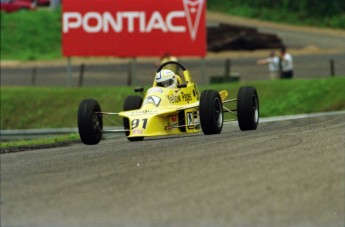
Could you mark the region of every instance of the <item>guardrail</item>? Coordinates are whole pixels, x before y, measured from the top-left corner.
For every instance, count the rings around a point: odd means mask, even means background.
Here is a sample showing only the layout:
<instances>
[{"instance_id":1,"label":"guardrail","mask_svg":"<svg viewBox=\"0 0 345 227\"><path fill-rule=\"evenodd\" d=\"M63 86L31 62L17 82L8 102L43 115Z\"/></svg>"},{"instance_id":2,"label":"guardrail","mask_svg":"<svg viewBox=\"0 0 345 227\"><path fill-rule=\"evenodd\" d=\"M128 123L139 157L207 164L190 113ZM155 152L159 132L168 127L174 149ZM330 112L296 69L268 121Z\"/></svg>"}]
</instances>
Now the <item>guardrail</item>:
<instances>
[{"instance_id":1,"label":"guardrail","mask_svg":"<svg viewBox=\"0 0 345 227\"><path fill-rule=\"evenodd\" d=\"M59 128L57 129L28 129L4 130L0 130L0 133L1 141L12 140L28 139L32 139L46 137L53 137L55 136L69 134L78 132L78 128Z\"/></svg>"},{"instance_id":2,"label":"guardrail","mask_svg":"<svg viewBox=\"0 0 345 227\"><path fill-rule=\"evenodd\" d=\"M51 137L68 134L74 133L78 133L78 128L54 128L52 129L30 129L8 130L0 130L0 135L1 141L15 140L24 139L30 139L47 137ZM264 123L265 122L269 122L287 120L300 119L305 118L325 116L340 115L345 115L345 110L339 110L341 111L325 112L318 113L302 114L282 116L270 117L260 118L260 122ZM105 127L106 130L118 130L123 129L122 127ZM120 131L118 132L104 133L109 134L105 137L111 137L108 135L115 134L125 133Z\"/></svg>"}]
</instances>

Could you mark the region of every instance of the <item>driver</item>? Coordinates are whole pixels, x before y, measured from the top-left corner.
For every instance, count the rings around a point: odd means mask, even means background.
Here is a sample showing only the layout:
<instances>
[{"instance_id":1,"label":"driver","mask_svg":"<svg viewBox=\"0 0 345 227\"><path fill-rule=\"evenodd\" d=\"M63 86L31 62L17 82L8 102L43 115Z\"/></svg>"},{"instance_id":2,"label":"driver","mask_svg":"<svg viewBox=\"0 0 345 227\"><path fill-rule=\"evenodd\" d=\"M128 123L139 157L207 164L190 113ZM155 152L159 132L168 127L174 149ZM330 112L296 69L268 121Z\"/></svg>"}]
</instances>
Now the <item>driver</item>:
<instances>
[{"instance_id":1,"label":"driver","mask_svg":"<svg viewBox=\"0 0 345 227\"><path fill-rule=\"evenodd\" d=\"M156 81L156 85L160 87L171 88L177 88L178 81L178 77L173 71L166 69L164 69L162 70L156 74L155 81Z\"/></svg>"}]
</instances>

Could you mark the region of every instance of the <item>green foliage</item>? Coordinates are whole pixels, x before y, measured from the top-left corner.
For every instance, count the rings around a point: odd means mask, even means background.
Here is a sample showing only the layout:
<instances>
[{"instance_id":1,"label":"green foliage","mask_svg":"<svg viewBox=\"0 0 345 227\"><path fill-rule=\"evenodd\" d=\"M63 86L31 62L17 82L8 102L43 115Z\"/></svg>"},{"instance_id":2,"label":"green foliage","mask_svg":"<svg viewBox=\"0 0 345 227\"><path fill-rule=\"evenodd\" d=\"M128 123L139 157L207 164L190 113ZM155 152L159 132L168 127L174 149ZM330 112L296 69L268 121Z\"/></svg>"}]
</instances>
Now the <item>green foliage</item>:
<instances>
[{"instance_id":1,"label":"green foliage","mask_svg":"<svg viewBox=\"0 0 345 227\"><path fill-rule=\"evenodd\" d=\"M208 9L227 13L242 16L287 23L320 26L338 28L345 28L345 1L341 0L324 1L322 0L302 0L298 1L290 0L277 0L273 1L269 0L234 0L230 1L214 0L210 0L206 3L208 4Z\"/></svg>"},{"instance_id":2,"label":"green foliage","mask_svg":"<svg viewBox=\"0 0 345 227\"><path fill-rule=\"evenodd\" d=\"M64 135L60 136L45 138L41 138L29 140L8 141L5 141L1 142L0 147L3 149L17 147L27 147L27 148L31 147L35 147L35 145L42 145L53 144L64 143L68 141L79 141L80 139L78 134L77 133L73 133L73 134Z\"/></svg>"},{"instance_id":3,"label":"green foliage","mask_svg":"<svg viewBox=\"0 0 345 227\"><path fill-rule=\"evenodd\" d=\"M14 13L7 13L1 12L1 59L31 60L44 59L50 59L61 58L61 10L50 11L41 9L43 10L29 11L21 11Z\"/></svg>"},{"instance_id":4,"label":"green foliage","mask_svg":"<svg viewBox=\"0 0 345 227\"><path fill-rule=\"evenodd\" d=\"M116 109L118 110L122 108L122 101L127 94L131 93L132 89L124 87L110 88L68 88L28 87L1 87L1 129L16 129L39 128L51 128L72 127L76 127L78 105L82 99L91 98L98 100L104 109Z\"/></svg>"},{"instance_id":5,"label":"green foliage","mask_svg":"<svg viewBox=\"0 0 345 227\"><path fill-rule=\"evenodd\" d=\"M53 128L68 127L77 127L77 114L78 106L81 100L87 98L93 98L99 101L103 111L117 112L122 110L123 101L126 96L134 93L132 87L67 88L18 87L1 87L1 129ZM199 87L200 90L208 89L223 90L228 90L230 99L236 97L239 86L250 85L257 87L260 102L260 113L261 117L318 112L324 111L345 110L345 93L341 92L345 83L345 77L337 77L335 78L308 80L285 80L222 84ZM116 121L122 122L121 118Z\"/></svg>"},{"instance_id":6,"label":"green foliage","mask_svg":"<svg viewBox=\"0 0 345 227\"><path fill-rule=\"evenodd\" d=\"M311 80L301 80L297 83L294 81L279 81L271 83L272 89L266 83L263 87L259 86L258 88L261 102L261 116L271 116L272 112L275 115L283 115L301 113L308 113L324 111L339 110L345 110L345 94L341 94L340 89L341 89L339 83L345 82L344 78L331 79ZM272 91L260 93L262 89ZM278 88L278 90L273 88Z\"/></svg>"},{"instance_id":7,"label":"green foliage","mask_svg":"<svg viewBox=\"0 0 345 227\"><path fill-rule=\"evenodd\" d=\"M248 6L260 10L264 8L277 10L290 11L292 14L297 12L299 13L303 12L305 15L315 17L322 18L326 16L339 15L344 14L345 10L345 2L342 0L334 0L330 1L316 0L298 0L300 1L290 0L237 0L227 1L225 2L221 0L209 0L207 3L209 9L217 9L234 7L239 6Z\"/></svg>"}]
</instances>

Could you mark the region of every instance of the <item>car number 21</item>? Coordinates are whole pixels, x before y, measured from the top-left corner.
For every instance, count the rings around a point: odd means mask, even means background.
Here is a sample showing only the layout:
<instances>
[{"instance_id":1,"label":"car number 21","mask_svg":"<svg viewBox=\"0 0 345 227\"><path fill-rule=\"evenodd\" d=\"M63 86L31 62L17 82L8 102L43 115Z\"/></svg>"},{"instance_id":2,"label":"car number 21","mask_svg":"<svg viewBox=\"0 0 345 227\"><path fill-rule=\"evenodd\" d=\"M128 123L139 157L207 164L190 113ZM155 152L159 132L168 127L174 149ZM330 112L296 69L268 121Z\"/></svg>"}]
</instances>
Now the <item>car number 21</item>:
<instances>
[{"instance_id":1,"label":"car number 21","mask_svg":"<svg viewBox=\"0 0 345 227\"><path fill-rule=\"evenodd\" d=\"M133 119L131 122L131 128L134 129L139 127L142 126L141 128L145 129L147 124L148 119L146 118L142 119Z\"/></svg>"}]
</instances>

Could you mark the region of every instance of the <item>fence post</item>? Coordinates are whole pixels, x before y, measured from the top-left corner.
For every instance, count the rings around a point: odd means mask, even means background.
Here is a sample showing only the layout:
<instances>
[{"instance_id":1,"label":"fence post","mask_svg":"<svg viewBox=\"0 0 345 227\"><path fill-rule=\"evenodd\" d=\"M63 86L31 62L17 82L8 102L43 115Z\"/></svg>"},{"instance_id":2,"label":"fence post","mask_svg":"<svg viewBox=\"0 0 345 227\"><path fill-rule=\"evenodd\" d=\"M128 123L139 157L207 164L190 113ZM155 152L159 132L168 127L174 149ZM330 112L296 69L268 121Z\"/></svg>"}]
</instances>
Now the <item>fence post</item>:
<instances>
[{"instance_id":1,"label":"fence post","mask_svg":"<svg viewBox=\"0 0 345 227\"><path fill-rule=\"evenodd\" d=\"M36 84L36 79L37 69L35 65L32 71L32 75L31 82L32 86L35 86Z\"/></svg>"},{"instance_id":2,"label":"fence post","mask_svg":"<svg viewBox=\"0 0 345 227\"><path fill-rule=\"evenodd\" d=\"M200 61L200 81L201 81L206 84L207 83L207 79L205 77L205 59L203 56Z\"/></svg>"},{"instance_id":3,"label":"fence post","mask_svg":"<svg viewBox=\"0 0 345 227\"><path fill-rule=\"evenodd\" d=\"M52 10L56 9L60 4L61 6L61 0L51 0L50 3L50 7Z\"/></svg>"},{"instance_id":4,"label":"fence post","mask_svg":"<svg viewBox=\"0 0 345 227\"><path fill-rule=\"evenodd\" d=\"M128 71L127 82L127 86L131 86L132 82L131 79L132 75L131 77L132 72L130 71L132 71L131 62L128 62Z\"/></svg>"},{"instance_id":5,"label":"fence post","mask_svg":"<svg viewBox=\"0 0 345 227\"><path fill-rule=\"evenodd\" d=\"M334 78L335 74L334 59L330 59L330 72L332 78L333 76Z\"/></svg>"},{"instance_id":6,"label":"fence post","mask_svg":"<svg viewBox=\"0 0 345 227\"><path fill-rule=\"evenodd\" d=\"M230 77L231 67L231 60L230 59L226 59L225 62L225 76L226 78Z\"/></svg>"},{"instance_id":7,"label":"fence post","mask_svg":"<svg viewBox=\"0 0 345 227\"><path fill-rule=\"evenodd\" d=\"M68 57L67 60L67 86L71 87L72 83L72 70L71 61L71 57Z\"/></svg>"},{"instance_id":8,"label":"fence post","mask_svg":"<svg viewBox=\"0 0 345 227\"><path fill-rule=\"evenodd\" d=\"M80 87L82 87L83 83L84 73L85 64L83 62L80 66L79 82L78 85Z\"/></svg>"},{"instance_id":9,"label":"fence post","mask_svg":"<svg viewBox=\"0 0 345 227\"><path fill-rule=\"evenodd\" d=\"M134 57L130 59L128 73L127 85L130 86L132 85L134 80L135 80L136 74L136 58Z\"/></svg>"}]
</instances>

